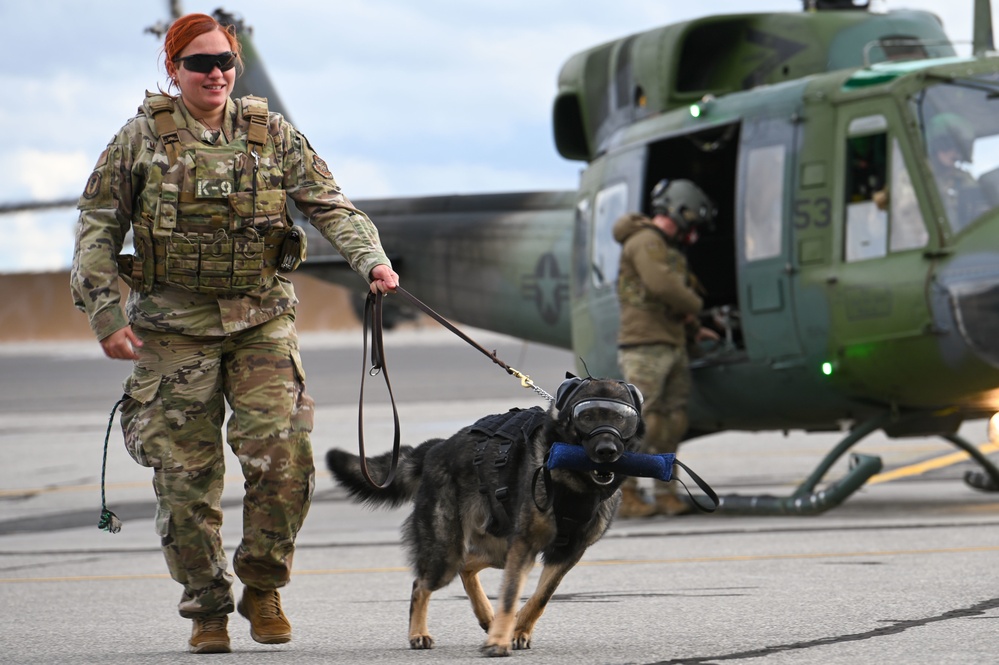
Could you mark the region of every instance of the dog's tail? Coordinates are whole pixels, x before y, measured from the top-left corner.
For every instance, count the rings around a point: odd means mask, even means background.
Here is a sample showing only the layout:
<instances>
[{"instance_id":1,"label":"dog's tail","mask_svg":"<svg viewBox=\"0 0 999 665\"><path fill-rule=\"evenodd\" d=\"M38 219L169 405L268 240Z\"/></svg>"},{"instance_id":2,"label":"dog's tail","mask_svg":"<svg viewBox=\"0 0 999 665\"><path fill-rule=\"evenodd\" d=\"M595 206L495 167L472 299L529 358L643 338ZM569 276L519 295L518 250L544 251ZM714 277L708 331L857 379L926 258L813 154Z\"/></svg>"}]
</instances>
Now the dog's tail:
<instances>
[{"instance_id":1,"label":"dog's tail","mask_svg":"<svg viewBox=\"0 0 999 665\"><path fill-rule=\"evenodd\" d=\"M431 444L440 440L431 440L416 448L405 446L400 447L399 460L396 475L392 483L384 488L379 488L370 483L362 474L359 456L337 449L331 449L327 452L326 461L327 466L339 484L344 487L350 497L356 501L375 506L387 506L396 507L411 499L416 493L422 473L423 459ZM373 481L380 483L386 478L391 465L392 453L391 452L366 459L366 467Z\"/></svg>"}]
</instances>

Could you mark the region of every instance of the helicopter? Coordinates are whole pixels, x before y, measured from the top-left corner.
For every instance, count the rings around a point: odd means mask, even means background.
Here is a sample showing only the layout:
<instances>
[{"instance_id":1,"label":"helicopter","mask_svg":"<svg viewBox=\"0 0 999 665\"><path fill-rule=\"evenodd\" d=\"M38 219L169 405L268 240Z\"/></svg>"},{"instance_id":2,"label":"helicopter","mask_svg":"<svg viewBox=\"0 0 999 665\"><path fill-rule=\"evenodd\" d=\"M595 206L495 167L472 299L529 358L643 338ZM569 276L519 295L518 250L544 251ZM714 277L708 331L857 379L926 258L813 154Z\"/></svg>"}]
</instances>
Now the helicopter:
<instances>
[{"instance_id":1,"label":"helicopter","mask_svg":"<svg viewBox=\"0 0 999 665\"><path fill-rule=\"evenodd\" d=\"M789 497L724 497L723 509L788 514L818 512L836 504L880 469L880 460L857 456L846 477L819 493L815 488L831 466L865 436L880 430L890 437L939 436L969 454L981 466L964 477L977 490L999 491L999 468L956 431L963 420L992 417L999 406L999 174L999 59L994 52L989 0L976 0L973 54L960 58L933 13L903 10L874 14L862 0L804 0L802 12L709 16L630 35L571 56L560 72L551 116L556 147L563 157L585 163L578 190L364 200L354 202L377 222L382 241L408 288L441 315L467 325L574 351L582 370L596 376L621 376L616 364L618 313L615 279L620 248L610 234L615 219L631 210L649 210L649 192L660 179L686 178L698 183L719 209L715 226L687 251L688 262L705 286L705 319L715 325L723 340L694 353L688 439L725 430L847 431L806 480ZM323 280L353 284L341 259L322 242L302 268ZM956 143L964 179L958 184L935 167L933 153L941 142Z\"/></svg>"},{"instance_id":2,"label":"helicopter","mask_svg":"<svg viewBox=\"0 0 999 665\"><path fill-rule=\"evenodd\" d=\"M817 492L825 473L865 436L880 430L890 437L940 437L969 454L982 470L967 472L965 481L978 490L999 491L999 468L957 431L963 421L992 417L999 409L999 260L999 116L990 105L999 93L999 59L994 52L990 1L976 0L973 55L961 58L933 13L909 10L872 13L866 0L803 0L801 12L716 15L666 25L598 45L569 57L559 72L551 114L555 146L562 157L585 165L574 190L385 198L353 201L373 219L405 287L441 315L464 325L570 350L578 359L578 373L620 377L616 361L618 316L616 278L619 250L610 229L621 213L649 210L651 189L660 179L693 179L719 209L714 226L687 250L688 263L706 288L704 322L720 332L721 342L695 347L687 440L725 431L846 432L790 497L723 497L721 511L811 515L837 505L881 468L878 459L860 455L844 478ZM257 94L287 116L242 20L218 9L216 18L237 28L247 65L232 94ZM345 262L308 224L309 256L299 271L355 290L361 283ZM945 138L958 147L959 169L970 178L957 184L934 167L934 147Z\"/></svg>"}]
</instances>

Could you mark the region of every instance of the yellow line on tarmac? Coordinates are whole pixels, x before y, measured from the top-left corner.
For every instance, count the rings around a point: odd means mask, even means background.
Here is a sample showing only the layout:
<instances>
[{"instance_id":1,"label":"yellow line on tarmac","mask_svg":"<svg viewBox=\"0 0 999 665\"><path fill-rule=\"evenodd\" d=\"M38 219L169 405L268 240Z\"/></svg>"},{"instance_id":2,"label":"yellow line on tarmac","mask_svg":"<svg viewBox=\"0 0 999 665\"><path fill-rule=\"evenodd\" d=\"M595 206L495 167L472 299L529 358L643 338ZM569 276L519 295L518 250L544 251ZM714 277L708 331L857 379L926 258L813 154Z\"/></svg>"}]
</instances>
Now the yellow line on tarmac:
<instances>
[{"instance_id":1,"label":"yellow line on tarmac","mask_svg":"<svg viewBox=\"0 0 999 665\"><path fill-rule=\"evenodd\" d=\"M902 467L871 477L866 483L870 485L893 481L901 478L921 475L926 472L950 466L970 459L970 454L964 451L961 451ZM978 450L985 455L999 450L999 443L986 443L978 446Z\"/></svg>"},{"instance_id":2,"label":"yellow line on tarmac","mask_svg":"<svg viewBox=\"0 0 999 665\"><path fill-rule=\"evenodd\" d=\"M831 559L867 557L887 557L908 555L956 554L987 552L999 552L999 546L975 546L971 547L841 552L822 552L810 553L743 555L654 559L613 559L598 561L582 561L577 566L584 567L607 566L658 565L747 562L788 560ZM136 574L132 575L105 575L15 578L0 578L0 585L20 583L98 582L160 579L168 579L168 574ZM356 574L411 573L410 567L390 567L316 569L295 571L295 575L322 576Z\"/></svg>"}]
</instances>

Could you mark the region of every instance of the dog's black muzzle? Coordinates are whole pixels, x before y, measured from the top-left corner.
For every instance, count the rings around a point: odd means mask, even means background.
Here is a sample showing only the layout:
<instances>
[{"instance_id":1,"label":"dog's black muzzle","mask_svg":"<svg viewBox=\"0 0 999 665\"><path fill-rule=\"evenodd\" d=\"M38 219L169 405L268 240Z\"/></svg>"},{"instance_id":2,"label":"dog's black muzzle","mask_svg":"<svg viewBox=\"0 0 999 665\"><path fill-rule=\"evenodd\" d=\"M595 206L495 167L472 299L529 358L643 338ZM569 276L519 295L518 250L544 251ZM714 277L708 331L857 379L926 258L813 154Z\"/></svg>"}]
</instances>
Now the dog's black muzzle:
<instances>
[{"instance_id":1,"label":"dog's black muzzle","mask_svg":"<svg viewBox=\"0 0 999 665\"><path fill-rule=\"evenodd\" d=\"M590 460L599 464L612 464L620 458L624 451L624 444L619 435L613 428L607 427L592 432L583 443L583 447ZM614 481L616 475L610 470L594 469L590 473L592 480L599 485L607 485Z\"/></svg>"}]
</instances>

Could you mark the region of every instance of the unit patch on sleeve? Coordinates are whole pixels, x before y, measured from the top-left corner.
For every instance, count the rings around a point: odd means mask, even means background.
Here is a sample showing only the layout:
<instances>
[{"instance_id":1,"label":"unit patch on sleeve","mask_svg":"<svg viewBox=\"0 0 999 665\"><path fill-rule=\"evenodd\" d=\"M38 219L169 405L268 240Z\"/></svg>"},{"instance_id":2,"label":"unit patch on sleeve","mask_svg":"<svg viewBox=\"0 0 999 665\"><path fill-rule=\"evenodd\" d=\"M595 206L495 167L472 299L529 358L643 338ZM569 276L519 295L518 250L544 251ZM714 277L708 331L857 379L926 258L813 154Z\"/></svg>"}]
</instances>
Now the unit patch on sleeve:
<instances>
[{"instance_id":1,"label":"unit patch on sleeve","mask_svg":"<svg viewBox=\"0 0 999 665\"><path fill-rule=\"evenodd\" d=\"M102 175L100 171L94 171L88 179L83 196L88 199L91 199L98 195L101 189Z\"/></svg>"},{"instance_id":2,"label":"unit patch on sleeve","mask_svg":"<svg viewBox=\"0 0 999 665\"><path fill-rule=\"evenodd\" d=\"M318 156L317 154L313 153L313 167L316 172L327 178L331 178L332 174L329 169L325 161Z\"/></svg>"}]
</instances>

